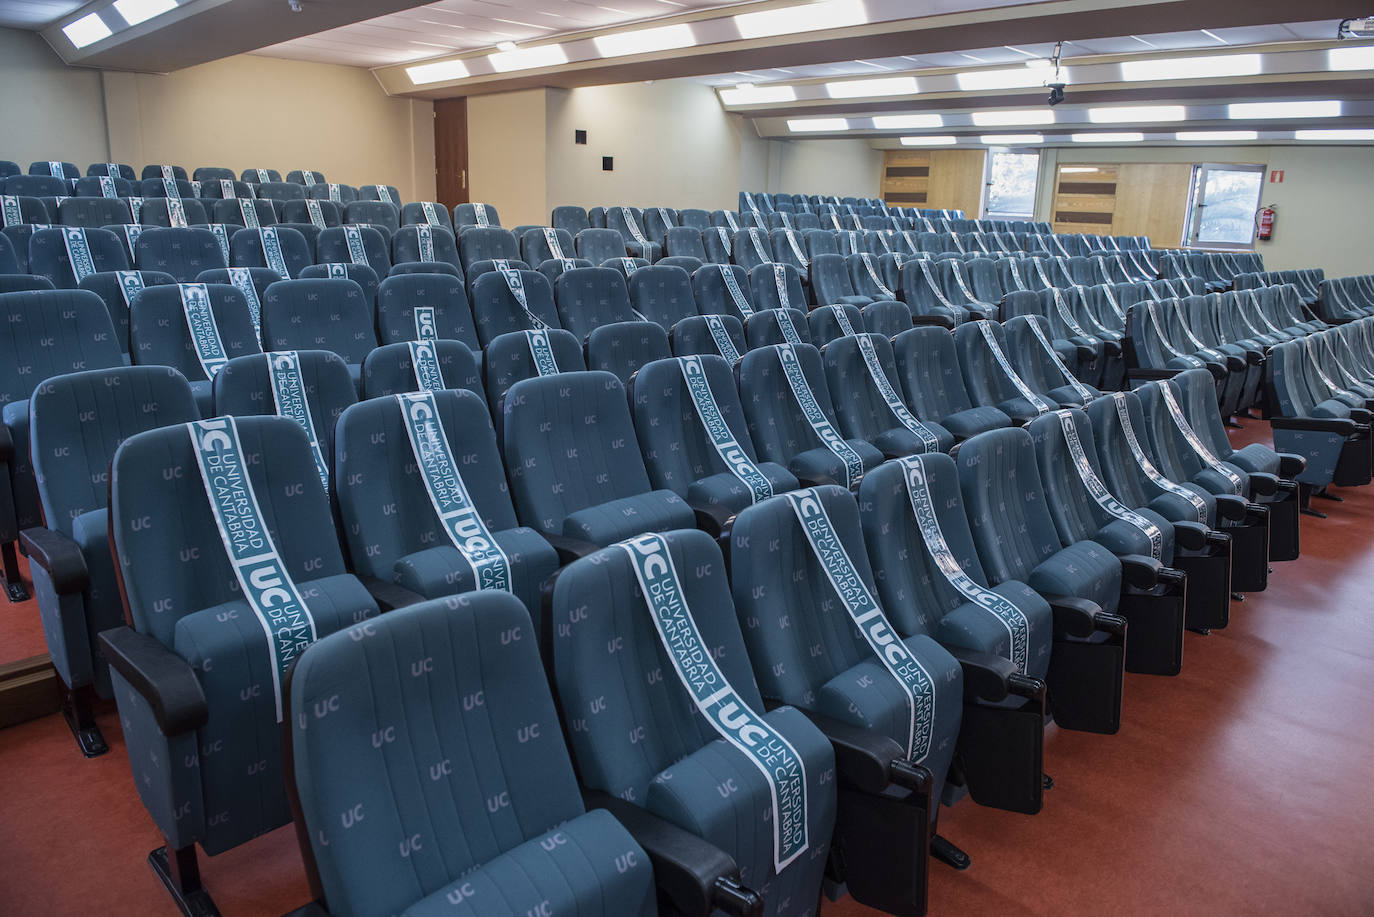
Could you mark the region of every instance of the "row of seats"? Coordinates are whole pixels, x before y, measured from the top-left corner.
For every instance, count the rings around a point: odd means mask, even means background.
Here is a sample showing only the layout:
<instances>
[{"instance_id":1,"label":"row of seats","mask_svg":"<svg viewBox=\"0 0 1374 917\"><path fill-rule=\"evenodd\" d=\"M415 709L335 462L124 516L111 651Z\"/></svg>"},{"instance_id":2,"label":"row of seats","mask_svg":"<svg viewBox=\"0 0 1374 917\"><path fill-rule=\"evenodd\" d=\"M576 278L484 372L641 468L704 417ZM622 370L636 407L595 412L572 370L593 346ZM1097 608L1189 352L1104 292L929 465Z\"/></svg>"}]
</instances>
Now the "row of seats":
<instances>
[{"instance_id":1,"label":"row of seats","mask_svg":"<svg viewBox=\"0 0 1374 917\"><path fill-rule=\"evenodd\" d=\"M198 167L190 174L183 166L167 164L146 164L139 173L131 165L123 163L93 163L86 168L85 177L108 177L131 181L155 179L184 181L190 179L202 182L240 179L244 182L255 184L284 181L282 173L274 169L248 168L239 173L224 167ZM83 177L79 167L74 162L54 161L36 161L29 164L27 172L28 176L48 176L74 180ZM286 173L285 181L310 185L326 183L323 173L313 170L293 170ZM18 164L12 161L0 160L0 179L26 174Z\"/></svg>"}]
</instances>

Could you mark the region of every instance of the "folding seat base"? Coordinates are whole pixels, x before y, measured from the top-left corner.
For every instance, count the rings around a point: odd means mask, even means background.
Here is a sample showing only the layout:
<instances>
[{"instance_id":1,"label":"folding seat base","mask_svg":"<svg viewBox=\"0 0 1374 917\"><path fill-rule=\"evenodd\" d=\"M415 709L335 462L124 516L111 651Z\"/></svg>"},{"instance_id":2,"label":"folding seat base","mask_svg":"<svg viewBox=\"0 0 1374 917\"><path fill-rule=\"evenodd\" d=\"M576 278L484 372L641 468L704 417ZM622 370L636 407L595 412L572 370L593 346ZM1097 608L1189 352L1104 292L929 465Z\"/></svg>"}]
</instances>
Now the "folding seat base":
<instances>
[{"instance_id":1,"label":"folding seat base","mask_svg":"<svg viewBox=\"0 0 1374 917\"><path fill-rule=\"evenodd\" d=\"M1269 508L1260 506L1252 519L1241 523L1225 526L1224 530L1232 538L1232 568L1231 589L1237 593L1260 592L1266 590L1271 547L1270 540L1270 517Z\"/></svg>"},{"instance_id":2,"label":"folding seat base","mask_svg":"<svg viewBox=\"0 0 1374 917\"><path fill-rule=\"evenodd\" d=\"M1371 459L1371 446L1374 442L1374 437L1357 435L1349 438L1342 447L1331 482L1337 486L1360 486L1371 482L1371 471L1374 465Z\"/></svg>"},{"instance_id":3,"label":"folding seat base","mask_svg":"<svg viewBox=\"0 0 1374 917\"><path fill-rule=\"evenodd\" d=\"M94 719L93 710L95 691L94 686L86 685L70 690L64 684L62 691L61 712L83 755L88 758L98 757L108 752L109 747Z\"/></svg>"},{"instance_id":4,"label":"folding seat base","mask_svg":"<svg viewBox=\"0 0 1374 917\"><path fill-rule=\"evenodd\" d=\"M30 594L23 582L19 569L17 553L17 542L12 541L0 546L0 558L3 562L3 576L6 593L10 602L15 603L26 601L30 598Z\"/></svg>"},{"instance_id":5,"label":"folding seat base","mask_svg":"<svg viewBox=\"0 0 1374 917\"><path fill-rule=\"evenodd\" d=\"M159 847L148 854L148 863L171 896L184 917L220 917L220 912L207 891L201 883L195 846L181 848Z\"/></svg>"},{"instance_id":6,"label":"folding seat base","mask_svg":"<svg viewBox=\"0 0 1374 917\"><path fill-rule=\"evenodd\" d=\"M1045 713L1045 699L1027 699L1018 707L1001 707L971 702L965 702L955 759L959 775L967 786L970 797L979 805L1026 814L1037 814L1042 806L1044 785L1043 774L1043 748Z\"/></svg>"},{"instance_id":7,"label":"folding seat base","mask_svg":"<svg viewBox=\"0 0 1374 917\"><path fill-rule=\"evenodd\" d=\"M1124 636L1101 634L1097 640L1062 639L1054 642L1048 674L1050 710L1057 725L1065 729L1112 735L1120 729L1126 641Z\"/></svg>"},{"instance_id":8,"label":"folding seat base","mask_svg":"<svg viewBox=\"0 0 1374 917\"><path fill-rule=\"evenodd\" d=\"M1299 522L1301 503L1299 488L1295 488L1281 499L1264 502L1269 510L1269 559L1273 561L1287 561L1296 560L1300 554L1300 533Z\"/></svg>"},{"instance_id":9,"label":"folding seat base","mask_svg":"<svg viewBox=\"0 0 1374 917\"><path fill-rule=\"evenodd\" d=\"M1185 624L1188 630L1201 631L1224 628L1228 625L1232 586L1232 562L1230 546L1214 553L1185 555L1176 553L1173 565L1187 573L1187 588L1185 608Z\"/></svg>"},{"instance_id":10,"label":"folding seat base","mask_svg":"<svg viewBox=\"0 0 1374 917\"><path fill-rule=\"evenodd\" d=\"M1125 670L1132 673L1173 676L1181 672L1188 588L1186 582L1176 589L1160 586L1147 590L1135 590L1128 587L1122 594L1117 613L1128 621L1128 638L1125 656Z\"/></svg>"},{"instance_id":11,"label":"folding seat base","mask_svg":"<svg viewBox=\"0 0 1374 917\"><path fill-rule=\"evenodd\" d=\"M926 913L928 894L928 869L932 834L929 789L911 791L904 797L864 792L840 783L830 868L831 878L844 884L854 901L898 917L922 917Z\"/></svg>"}]
</instances>

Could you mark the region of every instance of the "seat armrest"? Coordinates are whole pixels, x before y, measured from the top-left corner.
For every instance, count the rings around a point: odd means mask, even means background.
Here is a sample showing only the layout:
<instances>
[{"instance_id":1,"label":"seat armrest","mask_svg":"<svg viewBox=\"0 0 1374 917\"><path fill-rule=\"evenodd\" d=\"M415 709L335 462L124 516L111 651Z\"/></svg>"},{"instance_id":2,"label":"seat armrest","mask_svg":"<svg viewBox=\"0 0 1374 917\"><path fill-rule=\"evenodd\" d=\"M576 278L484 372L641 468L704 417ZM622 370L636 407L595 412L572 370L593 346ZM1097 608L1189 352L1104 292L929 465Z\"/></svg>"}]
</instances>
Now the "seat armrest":
<instances>
[{"instance_id":1,"label":"seat armrest","mask_svg":"<svg viewBox=\"0 0 1374 917\"><path fill-rule=\"evenodd\" d=\"M696 521L696 527L716 538L727 528L733 515L723 506L716 504L689 504L694 512Z\"/></svg>"},{"instance_id":2,"label":"seat armrest","mask_svg":"<svg viewBox=\"0 0 1374 917\"><path fill-rule=\"evenodd\" d=\"M1204 361L1204 366L1212 375L1217 380L1224 380L1227 376L1229 371L1226 365L1220 362L1213 360Z\"/></svg>"},{"instance_id":3,"label":"seat armrest","mask_svg":"<svg viewBox=\"0 0 1374 917\"><path fill-rule=\"evenodd\" d=\"M873 794L881 793L893 782L910 789L928 791L933 782L930 772L919 765L914 766L925 774L914 787L899 771L899 767L907 764L902 747L892 739L873 730L855 725L809 710L800 710L830 741L834 750L837 772L841 779L861 792Z\"/></svg>"},{"instance_id":4,"label":"seat armrest","mask_svg":"<svg viewBox=\"0 0 1374 917\"><path fill-rule=\"evenodd\" d=\"M1263 351L1256 349L1246 349L1245 354L1246 362L1251 365L1260 365L1264 362L1265 356Z\"/></svg>"},{"instance_id":5,"label":"seat armrest","mask_svg":"<svg viewBox=\"0 0 1374 917\"><path fill-rule=\"evenodd\" d=\"M1279 477L1287 479L1294 479L1307 468L1307 457L1297 454L1280 452L1279 457L1279 466L1278 473Z\"/></svg>"},{"instance_id":6,"label":"seat armrest","mask_svg":"<svg viewBox=\"0 0 1374 917\"><path fill-rule=\"evenodd\" d=\"M11 462L13 458L14 448L12 435L7 425L0 423L0 462Z\"/></svg>"},{"instance_id":7,"label":"seat armrest","mask_svg":"<svg viewBox=\"0 0 1374 917\"><path fill-rule=\"evenodd\" d=\"M937 326L945 328L949 330L953 330L956 324L952 317L948 316L932 314L914 315L913 320L913 326Z\"/></svg>"},{"instance_id":8,"label":"seat armrest","mask_svg":"<svg viewBox=\"0 0 1374 917\"><path fill-rule=\"evenodd\" d=\"M1009 659L988 653L951 645L944 648L960 663L963 675L965 701L980 700L997 703L1012 695L1043 701L1047 690L1045 682L1040 679L1023 675Z\"/></svg>"},{"instance_id":9,"label":"seat armrest","mask_svg":"<svg viewBox=\"0 0 1374 917\"><path fill-rule=\"evenodd\" d=\"M1218 515L1221 519L1232 521L1240 521L1245 519L1248 511L1248 501L1237 495L1215 495Z\"/></svg>"},{"instance_id":10,"label":"seat armrest","mask_svg":"<svg viewBox=\"0 0 1374 917\"><path fill-rule=\"evenodd\" d=\"M1273 416L1270 420L1271 427L1276 430L1292 430L1335 433L1351 437L1356 431L1357 425L1355 421L1344 418L1287 417Z\"/></svg>"},{"instance_id":11,"label":"seat armrest","mask_svg":"<svg viewBox=\"0 0 1374 917\"><path fill-rule=\"evenodd\" d=\"M81 594L89 584L89 575L84 556L76 542L64 534L39 526L23 530L20 534L20 541L31 562L38 565L47 573L57 595Z\"/></svg>"},{"instance_id":12,"label":"seat armrest","mask_svg":"<svg viewBox=\"0 0 1374 917\"><path fill-rule=\"evenodd\" d=\"M1248 476L1252 494L1263 496L1269 496L1275 494L1280 488L1280 482L1277 476L1262 472L1250 472Z\"/></svg>"},{"instance_id":13,"label":"seat armrest","mask_svg":"<svg viewBox=\"0 0 1374 917\"><path fill-rule=\"evenodd\" d=\"M1368 425L1374 418L1374 413L1367 408L1355 407L1350 407L1350 419L1358 424Z\"/></svg>"},{"instance_id":14,"label":"seat armrest","mask_svg":"<svg viewBox=\"0 0 1374 917\"><path fill-rule=\"evenodd\" d=\"M1091 346L1084 344L1075 344L1077 359L1082 363L1091 363L1096 357L1096 352Z\"/></svg>"},{"instance_id":15,"label":"seat armrest","mask_svg":"<svg viewBox=\"0 0 1374 917\"><path fill-rule=\"evenodd\" d=\"M373 577L366 577L358 576L357 578L367 590L379 607L383 612L419 603L425 600L423 596L398 584Z\"/></svg>"},{"instance_id":16,"label":"seat armrest","mask_svg":"<svg viewBox=\"0 0 1374 917\"><path fill-rule=\"evenodd\" d=\"M1074 596L1046 594L1042 596L1052 609L1055 640L1064 637L1087 638L1097 631L1121 635L1125 634L1125 620L1116 615L1104 612L1098 604L1089 600Z\"/></svg>"},{"instance_id":17,"label":"seat armrest","mask_svg":"<svg viewBox=\"0 0 1374 917\"><path fill-rule=\"evenodd\" d=\"M1165 568L1164 564L1153 558L1137 554L1118 555L1122 566L1123 579L1128 585L1140 589L1149 589L1158 584Z\"/></svg>"},{"instance_id":18,"label":"seat armrest","mask_svg":"<svg viewBox=\"0 0 1374 917\"><path fill-rule=\"evenodd\" d=\"M596 552L600 547L590 542L561 535L541 534L545 541L553 547L558 554L560 565L566 565Z\"/></svg>"},{"instance_id":19,"label":"seat armrest","mask_svg":"<svg viewBox=\"0 0 1374 917\"><path fill-rule=\"evenodd\" d=\"M799 483L804 488L808 488L833 485L839 486L837 481L830 477L825 475L818 475L814 477L804 477L798 476Z\"/></svg>"},{"instance_id":20,"label":"seat armrest","mask_svg":"<svg viewBox=\"0 0 1374 917\"><path fill-rule=\"evenodd\" d=\"M190 664L150 635L139 633L126 626L100 632L99 639L106 660L148 703L161 733L169 738L196 730L208 721L208 707L203 690Z\"/></svg>"},{"instance_id":21,"label":"seat armrest","mask_svg":"<svg viewBox=\"0 0 1374 917\"><path fill-rule=\"evenodd\" d=\"M1201 550L1207 547L1209 530L1205 525L1195 522L1180 521L1173 523L1176 544L1187 550Z\"/></svg>"},{"instance_id":22,"label":"seat armrest","mask_svg":"<svg viewBox=\"0 0 1374 917\"><path fill-rule=\"evenodd\" d=\"M586 807L603 809L612 814L649 856L653 867L655 883L677 912L690 917L706 917L718 908L730 914L747 915L760 913L763 903L762 897L738 884L738 867L732 857L711 843L661 818L638 805L599 791L584 791Z\"/></svg>"},{"instance_id":23,"label":"seat armrest","mask_svg":"<svg viewBox=\"0 0 1374 917\"><path fill-rule=\"evenodd\" d=\"M1241 356L1233 354L1226 354L1226 365L1229 371L1234 372L1239 372L1244 371L1247 365L1246 359Z\"/></svg>"},{"instance_id":24,"label":"seat armrest","mask_svg":"<svg viewBox=\"0 0 1374 917\"><path fill-rule=\"evenodd\" d=\"M1131 380L1154 381L1171 379L1182 370L1135 367L1127 369L1127 378Z\"/></svg>"}]
</instances>

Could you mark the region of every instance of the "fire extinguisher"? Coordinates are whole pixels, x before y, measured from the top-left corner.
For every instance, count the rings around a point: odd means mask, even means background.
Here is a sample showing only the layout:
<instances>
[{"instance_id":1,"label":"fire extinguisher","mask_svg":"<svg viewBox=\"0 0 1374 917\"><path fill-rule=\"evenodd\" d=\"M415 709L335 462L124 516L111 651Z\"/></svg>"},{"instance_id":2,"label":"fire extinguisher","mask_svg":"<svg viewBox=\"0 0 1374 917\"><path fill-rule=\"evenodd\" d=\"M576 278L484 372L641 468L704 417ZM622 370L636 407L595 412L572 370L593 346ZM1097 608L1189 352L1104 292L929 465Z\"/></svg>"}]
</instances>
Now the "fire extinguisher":
<instances>
[{"instance_id":1,"label":"fire extinguisher","mask_svg":"<svg viewBox=\"0 0 1374 917\"><path fill-rule=\"evenodd\" d=\"M1272 236L1276 217L1276 209L1271 205L1266 205L1259 210L1256 215L1257 236L1258 240L1270 240Z\"/></svg>"}]
</instances>

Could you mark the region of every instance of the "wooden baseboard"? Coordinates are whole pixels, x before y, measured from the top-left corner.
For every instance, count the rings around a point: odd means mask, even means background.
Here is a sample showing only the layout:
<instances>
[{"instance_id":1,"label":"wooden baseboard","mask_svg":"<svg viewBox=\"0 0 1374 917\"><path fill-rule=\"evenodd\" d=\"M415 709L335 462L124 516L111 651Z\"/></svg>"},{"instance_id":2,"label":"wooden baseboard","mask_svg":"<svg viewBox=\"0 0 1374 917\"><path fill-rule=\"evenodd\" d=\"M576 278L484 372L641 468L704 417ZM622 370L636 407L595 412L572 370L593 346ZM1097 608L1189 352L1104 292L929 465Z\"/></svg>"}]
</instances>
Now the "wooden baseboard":
<instances>
[{"instance_id":1,"label":"wooden baseboard","mask_svg":"<svg viewBox=\"0 0 1374 917\"><path fill-rule=\"evenodd\" d=\"M0 664L0 729L54 713L59 710L61 699L59 679L48 655L44 654L11 663Z\"/></svg>"}]
</instances>

